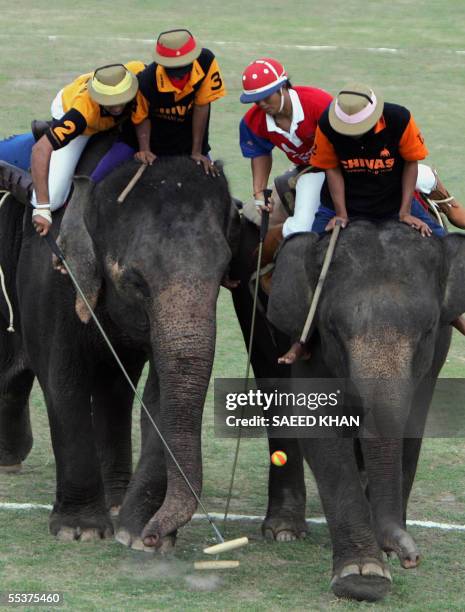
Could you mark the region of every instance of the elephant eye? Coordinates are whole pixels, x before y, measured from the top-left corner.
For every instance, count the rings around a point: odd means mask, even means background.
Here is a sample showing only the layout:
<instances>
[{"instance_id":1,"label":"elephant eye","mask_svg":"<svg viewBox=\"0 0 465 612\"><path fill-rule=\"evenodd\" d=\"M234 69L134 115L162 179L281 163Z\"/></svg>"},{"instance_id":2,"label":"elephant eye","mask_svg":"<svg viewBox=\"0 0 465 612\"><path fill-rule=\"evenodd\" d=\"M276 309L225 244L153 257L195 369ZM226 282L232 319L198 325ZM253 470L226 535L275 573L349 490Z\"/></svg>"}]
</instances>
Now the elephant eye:
<instances>
[{"instance_id":1,"label":"elephant eye","mask_svg":"<svg viewBox=\"0 0 465 612\"><path fill-rule=\"evenodd\" d=\"M145 298L150 298L150 289L148 285L143 277L138 271L134 269L130 269L125 273L124 278L124 283L129 288L141 294Z\"/></svg>"}]
</instances>

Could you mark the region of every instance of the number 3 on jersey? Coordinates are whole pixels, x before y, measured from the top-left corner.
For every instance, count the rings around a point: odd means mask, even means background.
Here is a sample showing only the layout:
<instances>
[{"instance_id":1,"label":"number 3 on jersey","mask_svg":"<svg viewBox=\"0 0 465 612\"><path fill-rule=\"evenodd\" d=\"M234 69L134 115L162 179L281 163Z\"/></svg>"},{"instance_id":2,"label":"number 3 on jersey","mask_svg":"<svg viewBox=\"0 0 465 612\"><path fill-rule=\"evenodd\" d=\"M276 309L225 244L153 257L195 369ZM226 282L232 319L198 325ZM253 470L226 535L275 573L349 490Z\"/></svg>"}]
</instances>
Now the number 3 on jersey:
<instances>
[{"instance_id":1,"label":"number 3 on jersey","mask_svg":"<svg viewBox=\"0 0 465 612\"><path fill-rule=\"evenodd\" d=\"M215 71L211 76L211 84L212 82L211 89L212 91L216 91L222 88L223 84L222 80L218 71Z\"/></svg>"}]
</instances>

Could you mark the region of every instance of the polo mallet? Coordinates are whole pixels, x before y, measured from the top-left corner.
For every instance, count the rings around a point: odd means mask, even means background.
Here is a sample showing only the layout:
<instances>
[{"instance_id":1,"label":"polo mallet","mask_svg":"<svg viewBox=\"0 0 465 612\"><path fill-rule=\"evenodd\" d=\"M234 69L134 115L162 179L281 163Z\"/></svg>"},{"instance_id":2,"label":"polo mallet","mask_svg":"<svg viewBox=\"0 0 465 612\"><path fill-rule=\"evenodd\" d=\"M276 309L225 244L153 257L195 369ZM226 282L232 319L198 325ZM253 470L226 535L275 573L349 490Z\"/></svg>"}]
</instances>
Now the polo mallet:
<instances>
[{"instance_id":1,"label":"polo mallet","mask_svg":"<svg viewBox=\"0 0 465 612\"><path fill-rule=\"evenodd\" d=\"M234 540L226 541L217 527L209 513L191 484L164 437L153 419L144 402L141 396L132 382L126 370L103 328L79 285L66 260L63 253L51 234L47 233L45 240L52 251L62 262L71 280L86 306L104 340L124 375L135 396L139 401L141 406L175 465L211 526L213 530L218 543L214 546L205 548L203 553L210 554L215 554L241 547L249 543L247 537L239 538ZM216 569L213 565L211 569Z\"/></svg>"},{"instance_id":2,"label":"polo mallet","mask_svg":"<svg viewBox=\"0 0 465 612\"><path fill-rule=\"evenodd\" d=\"M329 244L325 255L321 272L318 280L304 327L300 338L299 343L303 345L306 343L309 333L316 311L323 287L327 274L333 255L338 237L341 229L341 220L338 219L332 232Z\"/></svg>"},{"instance_id":3,"label":"polo mallet","mask_svg":"<svg viewBox=\"0 0 465 612\"><path fill-rule=\"evenodd\" d=\"M125 188L118 197L117 200L118 203L123 203L125 199L130 192L139 180L142 175L148 166L147 164L142 164L138 169L134 175Z\"/></svg>"},{"instance_id":4,"label":"polo mallet","mask_svg":"<svg viewBox=\"0 0 465 612\"><path fill-rule=\"evenodd\" d=\"M269 218L269 210L262 210L262 214L259 238L259 246L257 259L256 278L253 303L252 312L252 316L250 333L248 349L247 362L245 377L245 392L247 392L254 336L259 284L259 276L261 265L263 245L268 230ZM242 432L242 425L239 425L235 452L230 483L225 510L223 521L223 528L225 528L230 505L237 464ZM268 205L272 191L266 188L264 191L265 204ZM244 413L244 406L241 407L241 423Z\"/></svg>"}]
</instances>

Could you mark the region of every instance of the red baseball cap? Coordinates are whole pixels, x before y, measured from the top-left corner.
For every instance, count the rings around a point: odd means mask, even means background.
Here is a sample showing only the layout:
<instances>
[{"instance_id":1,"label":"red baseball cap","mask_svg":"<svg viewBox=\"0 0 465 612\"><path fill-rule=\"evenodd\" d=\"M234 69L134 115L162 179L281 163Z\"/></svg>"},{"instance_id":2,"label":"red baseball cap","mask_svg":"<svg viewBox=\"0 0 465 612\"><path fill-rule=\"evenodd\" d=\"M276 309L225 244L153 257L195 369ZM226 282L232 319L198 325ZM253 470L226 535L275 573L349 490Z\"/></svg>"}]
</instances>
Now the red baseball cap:
<instances>
[{"instance_id":1,"label":"red baseball cap","mask_svg":"<svg viewBox=\"0 0 465 612\"><path fill-rule=\"evenodd\" d=\"M281 88L284 83L288 80L288 76L282 64L276 60L271 58L263 58L254 61L244 70L242 78L243 88L243 92L240 98L241 103L247 103L256 102L265 98Z\"/></svg>"}]
</instances>

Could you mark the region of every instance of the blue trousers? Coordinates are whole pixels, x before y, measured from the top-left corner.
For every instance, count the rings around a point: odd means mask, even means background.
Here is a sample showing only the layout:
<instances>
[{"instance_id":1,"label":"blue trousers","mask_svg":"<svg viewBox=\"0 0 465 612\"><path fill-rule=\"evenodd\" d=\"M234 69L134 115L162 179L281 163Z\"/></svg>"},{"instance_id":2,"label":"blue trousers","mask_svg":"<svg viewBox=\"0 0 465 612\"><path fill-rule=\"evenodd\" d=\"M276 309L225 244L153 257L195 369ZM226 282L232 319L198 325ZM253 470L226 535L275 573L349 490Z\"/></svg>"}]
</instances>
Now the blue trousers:
<instances>
[{"instance_id":1,"label":"blue trousers","mask_svg":"<svg viewBox=\"0 0 465 612\"><path fill-rule=\"evenodd\" d=\"M439 225L425 210L421 204L414 198L412 199L411 214L426 223L432 231L434 235L441 237L445 236L447 234L446 230ZM335 211L324 206L320 206L317 212L311 230L320 234L325 234L325 228L328 223L335 215ZM375 219L380 221L388 219L398 219L398 215L391 215L384 217Z\"/></svg>"},{"instance_id":2,"label":"blue trousers","mask_svg":"<svg viewBox=\"0 0 465 612\"><path fill-rule=\"evenodd\" d=\"M25 170L29 170L30 166L30 161L32 148L35 143L35 140L31 132L25 134L15 135L2 140L0 140L0 160L4 161L12 165L16 166Z\"/></svg>"}]
</instances>

